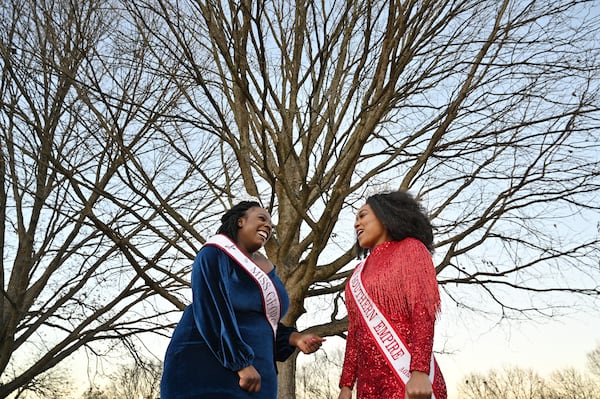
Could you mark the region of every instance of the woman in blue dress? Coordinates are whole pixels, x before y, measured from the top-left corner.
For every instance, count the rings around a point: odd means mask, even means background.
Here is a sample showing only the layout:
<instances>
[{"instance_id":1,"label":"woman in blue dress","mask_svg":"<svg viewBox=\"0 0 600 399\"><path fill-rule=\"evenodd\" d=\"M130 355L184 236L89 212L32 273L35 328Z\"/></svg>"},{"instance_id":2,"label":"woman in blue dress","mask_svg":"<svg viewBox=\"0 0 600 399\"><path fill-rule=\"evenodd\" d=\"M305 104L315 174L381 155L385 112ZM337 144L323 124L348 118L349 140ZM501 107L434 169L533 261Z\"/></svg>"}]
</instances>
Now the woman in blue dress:
<instances>
[{"instance_id":1,"label":"woman in blue dress","mask_svg":"<svg viewBox=\"0 0 600 399\"><path fill-rule=\"evenodd\" d=\"M277 398L277 376L275 361L285 361L297 348L306 353L312 353L321 346L323 339L317 335L297 332L294 328L288 327L278 322L289 308L289 299L283 284L277 275L273 264L257 252L269 240L273 229L269 213L255 201L242 201L223 215L218 233L201 248L194 262L191 278L193 301L185 310L174 332L166 352L161 383L161 399L243 399L248 398L273 399Z\"/></svg>"}]
</instances>

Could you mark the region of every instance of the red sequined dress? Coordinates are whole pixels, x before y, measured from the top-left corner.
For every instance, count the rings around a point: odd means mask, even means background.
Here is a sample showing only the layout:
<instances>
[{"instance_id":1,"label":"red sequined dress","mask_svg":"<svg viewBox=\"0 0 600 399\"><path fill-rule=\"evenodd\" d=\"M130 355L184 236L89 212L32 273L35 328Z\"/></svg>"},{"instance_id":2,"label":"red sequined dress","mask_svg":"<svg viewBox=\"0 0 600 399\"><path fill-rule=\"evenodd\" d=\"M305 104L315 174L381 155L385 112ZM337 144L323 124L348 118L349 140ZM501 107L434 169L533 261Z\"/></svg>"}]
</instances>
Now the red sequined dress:
<instances>
[{"instance_id":1,"label":"red sequined dress","mask_svg":"<svg viewBox=\"0 0 600 399\"><path fill-rule=\"evenodd\" d=\"M418 239L407 238L401 241L386 242L375 247L367 258L362 274L363 285L377 306L399 335L403 338L411 354L411 371L419 371L429 374L433 343L435 318L440 308L440 300L435 271L430 253ZM357 383L357 399L405 399L404 385L393 372L376 344L353 299L347 285L345 294L349 320L349 327L343 368L339 387L352 387ZM440 371L437 366L434 390L437 399L447 399L445 382Z\"/></svg>"}]
</instances>

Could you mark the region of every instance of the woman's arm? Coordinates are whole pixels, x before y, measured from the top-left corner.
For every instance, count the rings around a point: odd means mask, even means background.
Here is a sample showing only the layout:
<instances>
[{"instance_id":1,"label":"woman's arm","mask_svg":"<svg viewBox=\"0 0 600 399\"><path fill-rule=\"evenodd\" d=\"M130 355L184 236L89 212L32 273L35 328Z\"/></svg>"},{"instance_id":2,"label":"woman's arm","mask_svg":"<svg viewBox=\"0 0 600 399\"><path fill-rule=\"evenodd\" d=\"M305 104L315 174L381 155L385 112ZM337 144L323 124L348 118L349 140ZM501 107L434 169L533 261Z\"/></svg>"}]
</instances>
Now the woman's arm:
<instances>
[{"instance_id":1,"label":"woman's arm","mask_svg":"<svg viewBox=\"0 0 600 399\"><path fill-rule=\"evenodd\" d=\"M254 353L251 347L243 341L237 323L230 297L231 267L228 255L216 247L210 246L205 246L201 250L195 260L192 272L192 288L193 300L192 305L196 327L212 352L224 367L236 372L252 365Z\"/></svg>"},{"instance_id":2,"label":"woman's arm","mask_svg":"<svg viewBox=\"0 0 600 399\"><path fill-rule=\"evenodd\" d=\"M411 354L411 362L410 367L411 375L406 385L406 398L413 399L430 398L433 391L432 384L429 377L433 347L436 316L439 311L440 305L439 290L434 265L428 250L418 240L410 240L404 253L404 275L412 276L412 286L417 285L419 290L407 290L409 294L419 292L418 297L407 297L407 302L410 306L409 312L407 316L410 339L408 343Z\"/></svg>"},{"instance_id":3,"label":"woman's arm","mask_svg":"<svg viewBox=\"0 0 600 399\"><path fill-rule=\"evenodd\" d=\"M343 366L339 385L342 390L340 394L340 399L345 390L344 387L348 388L351 391L354 385L356 379L357 361L357 355L358 351L356 335L356 321L357 315L355 314L357 311L356 307L349 303L353 299L349 299L350 293L347 287L345 293L347 300L346 300L348 311L349 326L348 329Z\"/></svg>"}]
</instances>

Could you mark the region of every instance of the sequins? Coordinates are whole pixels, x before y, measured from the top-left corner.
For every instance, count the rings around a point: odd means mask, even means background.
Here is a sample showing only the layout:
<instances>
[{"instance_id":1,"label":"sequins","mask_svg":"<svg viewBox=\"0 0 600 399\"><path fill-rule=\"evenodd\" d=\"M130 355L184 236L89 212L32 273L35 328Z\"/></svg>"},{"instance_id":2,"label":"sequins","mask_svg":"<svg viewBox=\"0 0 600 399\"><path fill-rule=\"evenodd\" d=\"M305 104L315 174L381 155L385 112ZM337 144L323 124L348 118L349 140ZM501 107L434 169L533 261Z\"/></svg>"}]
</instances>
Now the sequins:
<instances>
[{"instance_id":1,"label":"sequins","mask_svg":"<svg viewBox=\"0 0 600 399\"><path fill-rule=\"evenodd\" d=\"M414 240L409 240L386 242L374 248L368 258L362 276L363 285L399 335L403 337L411 353L411 369L429 373L430 359L433 344L435 316L430 300L421 301L407 300L406 293L400 287L415 286L407 283L403 279L425 279L425 285L433 286L437 294L437 284L434 273L422 266L422 251L414 250ZM353 386L356 381L357 399L405 399L404 385L397 377L376 345L353 300L347 299L348 314L350 323L349 335L346 345L346 354L339 386ZM439 377L434 388L436 399L447 399L446 389L444 379ZM418 264L419 267L409 268L399 267L397 260L400 256L409 265ZM350 297L349 288L346 289L346 298ZM436 368L436 374L441 377L441 372Z\"/></svg>"}]
</instances>

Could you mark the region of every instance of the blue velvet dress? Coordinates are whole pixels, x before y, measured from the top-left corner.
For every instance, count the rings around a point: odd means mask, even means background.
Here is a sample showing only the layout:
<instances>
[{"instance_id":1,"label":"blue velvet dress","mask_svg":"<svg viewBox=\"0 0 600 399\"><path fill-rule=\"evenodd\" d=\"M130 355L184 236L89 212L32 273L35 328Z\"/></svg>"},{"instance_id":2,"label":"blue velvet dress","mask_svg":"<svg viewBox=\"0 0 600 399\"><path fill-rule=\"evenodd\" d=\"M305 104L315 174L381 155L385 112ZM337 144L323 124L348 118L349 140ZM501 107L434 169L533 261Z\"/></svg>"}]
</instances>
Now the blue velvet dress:
<instances>
[{"instance_id":1,"label":"blue velvet dress","mask_svg":"<svg viewBox=\"0 0 600 399\"><path fill-rule=\"evenodd\" d=\"M275 360L283 361L293 353L295 348L289 345L289 336L295 329L279 324L276 339L264 312L261 293L257 284L244 269L220 249L214 246L204 246L197 255L192 269L192 304L186 308L174 332L166 352L161 387L161 399L245 399L250 398L277 399L277 376ZM252 364L261 376L261 388L259 392L250 393L240 389L237 371ZM281 281L274 270L268 273L280 296L282 317L289 308L289 298Z\"/></svg>"}]
</instances>

